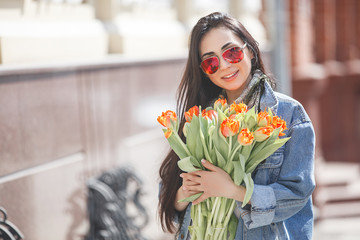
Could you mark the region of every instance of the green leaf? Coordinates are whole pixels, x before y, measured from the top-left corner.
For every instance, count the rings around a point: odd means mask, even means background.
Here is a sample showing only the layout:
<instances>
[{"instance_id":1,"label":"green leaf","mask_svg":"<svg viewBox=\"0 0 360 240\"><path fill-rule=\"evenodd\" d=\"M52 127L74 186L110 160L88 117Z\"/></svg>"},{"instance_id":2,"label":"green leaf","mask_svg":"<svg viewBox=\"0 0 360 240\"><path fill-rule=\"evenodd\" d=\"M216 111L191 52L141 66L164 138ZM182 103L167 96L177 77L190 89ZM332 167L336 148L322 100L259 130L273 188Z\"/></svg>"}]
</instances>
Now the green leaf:
<instances>
[{"instance_id":1,"label":"green leaf","mask_svg":"<svg viewBox=\"0 0 360 240\"><path fill-rule=\"evenodd\" d=\"M251 173L257 166L260 163L265 159L271 155L279 148L287 142L290 138L284 138L282 139L278 139L272 144L263 148L263 149L256 154L252 156L251 157L246 165L246 171L247 173Z\"/></svg>"},{"instance_id":2,"label":"green leaf","mask_svg":"<svg viewBox=\"0 0 360 240\"><path fill-rule=\"evenodd\" d=\"M227 116L226 116L224 112L222 112L218 107L217 111L218 117L218 125L222 125L221 124Z\"/></svg>"},{"instance_id":3,"label":"green leaf","mask_svg":"<svg viewBox=\"0 0 360 240\"><path fill-rule=\"evenodd\" d=\"M233 161L234 171L234 182L237 186L241 186L240 185L243 180L245 173L246 172L241 169L241 165L239 161Z\"/></svg>"},{"instance_id":4,"label":"green leaf","mask_svg":"<svg viewBox=\"0 0 360 240\"><path fill-rule=\"evenodd\" d=\"M256 143L253 150L252 149L251 155L254 156L259 152L265 147L272 144L278 137L280 130L280 128L278 128L274 130L268 139L264 140L264 141L259 143L259 142Z\"/></svg>"},{"instance_id":5,"label":"green leaf","mask_svg":"<svg viewBox=\"0 0 360 240\"><path fill-rule=\"evenodd\" d=\"M214 131L213 142L214 142L214 146L216 146L218 151L223 155L221 156L227 156L229 147L229 144L226 139L222 134L219 127L218 127L216 131Z\"/></svg>"},{"instance_id":6,"label":"green leaf","mask_svg":"<svg viewBox=\"0 0 360 240\"><path fill-rule=\"evenodd\" d=\"M199 121L198 117L194 115L191 122L190 123L187 130L187 135L186 144L192 155L194 155L195 151L196 145L197 136L199 135L200 127Z\"/></svg>"},{"instance_id":7,"label":"green leaf","mask_svg":"<svg viewBox=\"0 0 360 240\"><path fill-rule=\"evenodd\" d=\"M192 202L199 198L203 193L202 191L201 193L197 193L197 194L191 196L184 199L178 200L178 202Z\"/></svg>"},{"instance_id":8,"label":"green leaf","mask_svg":"<svg viewBox=\"0 0 360 240\"><path fill-rule=\"evenodd\" d=\"M250 144L252 145L243 146L241 149L241 153L244 157L245 160L248 160L250 155L252 152L253 146L256 144Z\"/></svg>"},{"instance_id":9,"label":"green leaf","mask_svg":"<svg viewBox=\"0 0 360 240\"><path fill-rule=\"evenodd\" d=\"M239 186L242 182L244 178L245 174L245 159L243 155L241 154L239 154L239 160L235 161L233 161L234 169L234 183Z\"/></svg>"},{"instance_id":10,"label":"green leaf","mask_svg":"<svg viewBox=\"0 0 360 240\"><path fill-rule=\"evenodd\" d=\"M243 203L242 202L242 207L243 207L250 201L254 188L254 184L253 180L251 176L251 173L249 173L245 175L244 180L246 187L246 191Z\"/></svg>"},{"instance_id":11,"label":"green leaf","mask_svg":"<svg viewBox=\"0 0 360 240\"><path fill-rule=\"evenodd\" d=\"M235 214L232 214L228 225L228 230L230 234L229 238L227 239L231 240L235 239L236 231L237 231L238 221L237 216L236 218Z\"/></svg>"},{"instance_id":12,"label":"green leaf","mask_svg":"<svg viewBox=\"0 0 360 240\"><path fill-rule=\"evenodd\" d=\"M202 145L200 137L198 137L198 139L195 150L195 154L196 160L197 158L200 162L205 156L204 155L204 148L203 150Z\"/></svg>"},{"instance_id":13,"label":"green leaf","mask_svg":"<svg viewBox=\"0 0 360 240\"><path fill-rule=\"evenodd\" d=\"M257 123L257 116L255 111L255 107L251 108L245 115L245 123L246 127L250 130L252 130Z\"/></svg>"},{"instance_id":14,"label":"green leaf","mask_svg":"<svg viewBox=\"0 0 360 240\"><path fill-rule=\"evenodd\" d=\"M208 130L208 134L209 136L213 136L214 132L216 129L217 128L213 125L209 127Z\"/></svg>"},{"instance_id":15,"label":"green leaf","mask_svg":"<svg viewBox=\"0 0 360 240\"><path fill-rule=\"evenodd\" d=\"M237 134L233 136L231 136L232 140L232 147L230 148L234 149L237 148L240 144L237 139L238 134L237 136Z\"/></svg>"},{"instance_id":16,"label":"green leaf","mask_svg":"<svg viewBox=\"0 0 360 240\"><path fill-rule=\"evenodd\" d=\"M226 161L219 151L218 151L216 147L215 146L215 151L217 159L217 166L223 169L226 164Z\"/></svg>"},{"instance_id":17,"label":"green leaf","mask_svg":"<svg viewBox=\"0 0 360 240\"><path fill-rule=\"evenodd\" d=\"M212 160L214 165L218 166L216 154L215 150L215 146L213 146L212 149L207 149L209 150L209 154L211 159Z\"/></svg>"},{"instance_id":18,"label":"green leaf","mask_svg":"<svg viewBox=\"0 0 360 240\"><path fill-rule=\"evenodd\" d=\"M207 129L208 128L203 126L207 126L208 123L207 120L202 117L199 117L200 121L200 129L199 135L201 142L202 145L200 146L198 146L198 148L202 148L200 147L202 146L203 152L205 156L205 157L210 163L214 164L213 160L210 155L208 149L209 144L207 143L206 138L208 133Z\"/></svg>"},{"instance_id":19,"label":"green leaf","mask_svg":"<svg viewBox=\"0 0 360 240\"><path fill-rule=\"evenodd\" d=\"M203 133L205 139L206 137L207 139L208 133L209 123L207 119L201 116L199 116L199 120L201 132Z\"/></svg>"},{"instance_id":20,"label":"green leaf","mask_svg":"<svg viewBox=\"0 0 360 240\"><path fill-rule=\"evenodd\" d=\"M193 166L199 168L197 169L202 169L202 170L206 169L204 167L200 162L201 161L199 161L192 156L190 156L190 160Z\"/></svg>"},{"instance_id":21,"label":"green leaf","mask_svg":"<svg viewBox=\"0 0 360 240\"><path fill-rule=\"evenodd\" d=\"M194 159L190 159L194 157L190 156L188 157L186 157L178 161L177 163L180 169L186 172L191 172L200 170L199 168L195 168L193 163L194 161Z\"/></svg>"},{"instance_id":22,"label":"green leaf","mask_svg":"<svg viewBox=\"0 0 360 240\"><path fill-rule=\"evenodd\" d=\"M177 132L173 132L169 138L167 139L169 143L170 146L179 157L181 159L186 157L190 155L187 152L188 150L184 148L187 148L183 141L182 141L180 137L178 137ZM163 129L163 132L167 131L165 130L167 129Z\"/></svg>"},{"instance_id":23,"label":"green leaf","mask_svg":"<svg viewBox=\"0 0 360 240\"><path fill-rule=\"evenodd\" d=\"M246 161L245 157L241 154L239 154L239 159L241 166L241 168L244 172L245 170L245 165Z\"/></svg>"}]
</instances>

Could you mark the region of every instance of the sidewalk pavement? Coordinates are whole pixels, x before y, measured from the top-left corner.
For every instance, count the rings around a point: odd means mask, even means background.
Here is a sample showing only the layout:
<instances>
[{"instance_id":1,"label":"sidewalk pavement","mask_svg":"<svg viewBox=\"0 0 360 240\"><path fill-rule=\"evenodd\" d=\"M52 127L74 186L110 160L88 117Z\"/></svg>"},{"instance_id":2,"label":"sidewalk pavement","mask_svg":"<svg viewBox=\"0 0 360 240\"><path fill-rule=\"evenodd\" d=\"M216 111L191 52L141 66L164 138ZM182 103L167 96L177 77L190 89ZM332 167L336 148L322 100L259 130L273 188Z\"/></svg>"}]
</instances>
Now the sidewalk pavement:
<instances>
[{"instance_id":1,"label":"sidewalk pavement","mask_svg":"<svg viewBox=\"0 0 360 240\"><path fill-rule=\"evenodd\" d=\"M360 240L360 217L350 217L348 218L335 218L325 219L315 223L313 239L316 240Z\"/></svg>"}]
</instances>

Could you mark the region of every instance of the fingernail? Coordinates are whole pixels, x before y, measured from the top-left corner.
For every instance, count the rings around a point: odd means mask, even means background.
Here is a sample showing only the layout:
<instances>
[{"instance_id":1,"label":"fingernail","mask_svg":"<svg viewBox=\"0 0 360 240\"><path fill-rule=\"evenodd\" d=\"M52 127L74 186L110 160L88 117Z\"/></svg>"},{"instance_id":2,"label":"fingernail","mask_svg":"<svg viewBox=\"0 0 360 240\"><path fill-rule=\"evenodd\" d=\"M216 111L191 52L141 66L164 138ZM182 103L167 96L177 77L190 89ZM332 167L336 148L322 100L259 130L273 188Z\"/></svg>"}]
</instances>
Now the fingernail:
<instances>
[{"instance_id":1,"label":"fingernail","mask_svg":"<svg viewBox=\"0 0 360 240\"><path fill-rule=\"evenodd\" d=\"M207 161L204 159L202 159L201 162L204 163Z\"/></svg>"},{"instance_id":2,"label":"fingernail","mask_svg":"<svg viewBox=\"0 0 360 240\"><path fill-rule=\"evenodd\" d=\"M182 178L183 178L183 174L178 175Z\"/></svg>"}]
</instances>

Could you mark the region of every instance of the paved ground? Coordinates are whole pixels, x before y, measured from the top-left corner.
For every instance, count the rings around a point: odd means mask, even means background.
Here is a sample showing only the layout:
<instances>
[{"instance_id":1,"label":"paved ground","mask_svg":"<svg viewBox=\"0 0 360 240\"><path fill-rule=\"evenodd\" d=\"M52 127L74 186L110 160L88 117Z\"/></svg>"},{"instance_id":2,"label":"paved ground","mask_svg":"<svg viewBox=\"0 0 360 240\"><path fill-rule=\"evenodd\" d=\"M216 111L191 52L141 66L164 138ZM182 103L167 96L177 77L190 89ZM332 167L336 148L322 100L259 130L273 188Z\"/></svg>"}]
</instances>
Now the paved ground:
<instances>
[{"instance_id":1,"label":"paved ground","mask_svg":"<svg viewBox=\"0 0 360 240\"><path fill-rule=\"evenodd\" d=\"M314 233L314 240L360 240L360 217L353 217L351 218L341 218L327 219L322 221L315 224Z\"/></svg>"}]
</instances>

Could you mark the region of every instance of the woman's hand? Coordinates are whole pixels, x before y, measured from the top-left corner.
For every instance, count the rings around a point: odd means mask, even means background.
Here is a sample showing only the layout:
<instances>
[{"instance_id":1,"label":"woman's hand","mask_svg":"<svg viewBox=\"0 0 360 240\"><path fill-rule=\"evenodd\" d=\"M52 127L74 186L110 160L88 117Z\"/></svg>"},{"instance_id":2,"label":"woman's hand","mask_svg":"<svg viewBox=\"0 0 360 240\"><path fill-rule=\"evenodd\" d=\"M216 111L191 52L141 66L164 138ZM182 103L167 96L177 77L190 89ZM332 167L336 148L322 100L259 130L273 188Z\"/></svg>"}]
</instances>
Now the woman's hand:
<instances>
[{"instance_id":1,"label":"woman's hand","mask_svg":"<svg viewBox=\"0 0 360 240\"><path fill-rule=\"evenodd\" d=\"M184 199L188 197L192 196L198 193L199 193L199 191L195 191L188 188L198 185L198 183L191 181L193 180L189 179L193 177L189 174L191 173L183 173L179 176L183 178L183 182L181 187L178 189L175 201L175 206L176 210L181 211L182 211L186 208L189 203L187 202L178 202L179 200Z\"/></svg>"},{"instance_id":2,"label":"woman's hand","mask_svg":"<svg viewBox=\"0 0 360 240\"><path fill-rule=\"evenodd\" d=\"M204 193L196 200L192 203L195 205L210 197L222 197L231 198L239 201L243 201L245 193L245 188L242 186L238 186L234 183L229 175L225 171L220 168L215 166L206 160L202 160L202 165L206 168L211 171L197 171L189 173L183 173L180 175L183 179L183 191L186 195L191 196L202 191Z\"/></svg>"}]
</instances>

